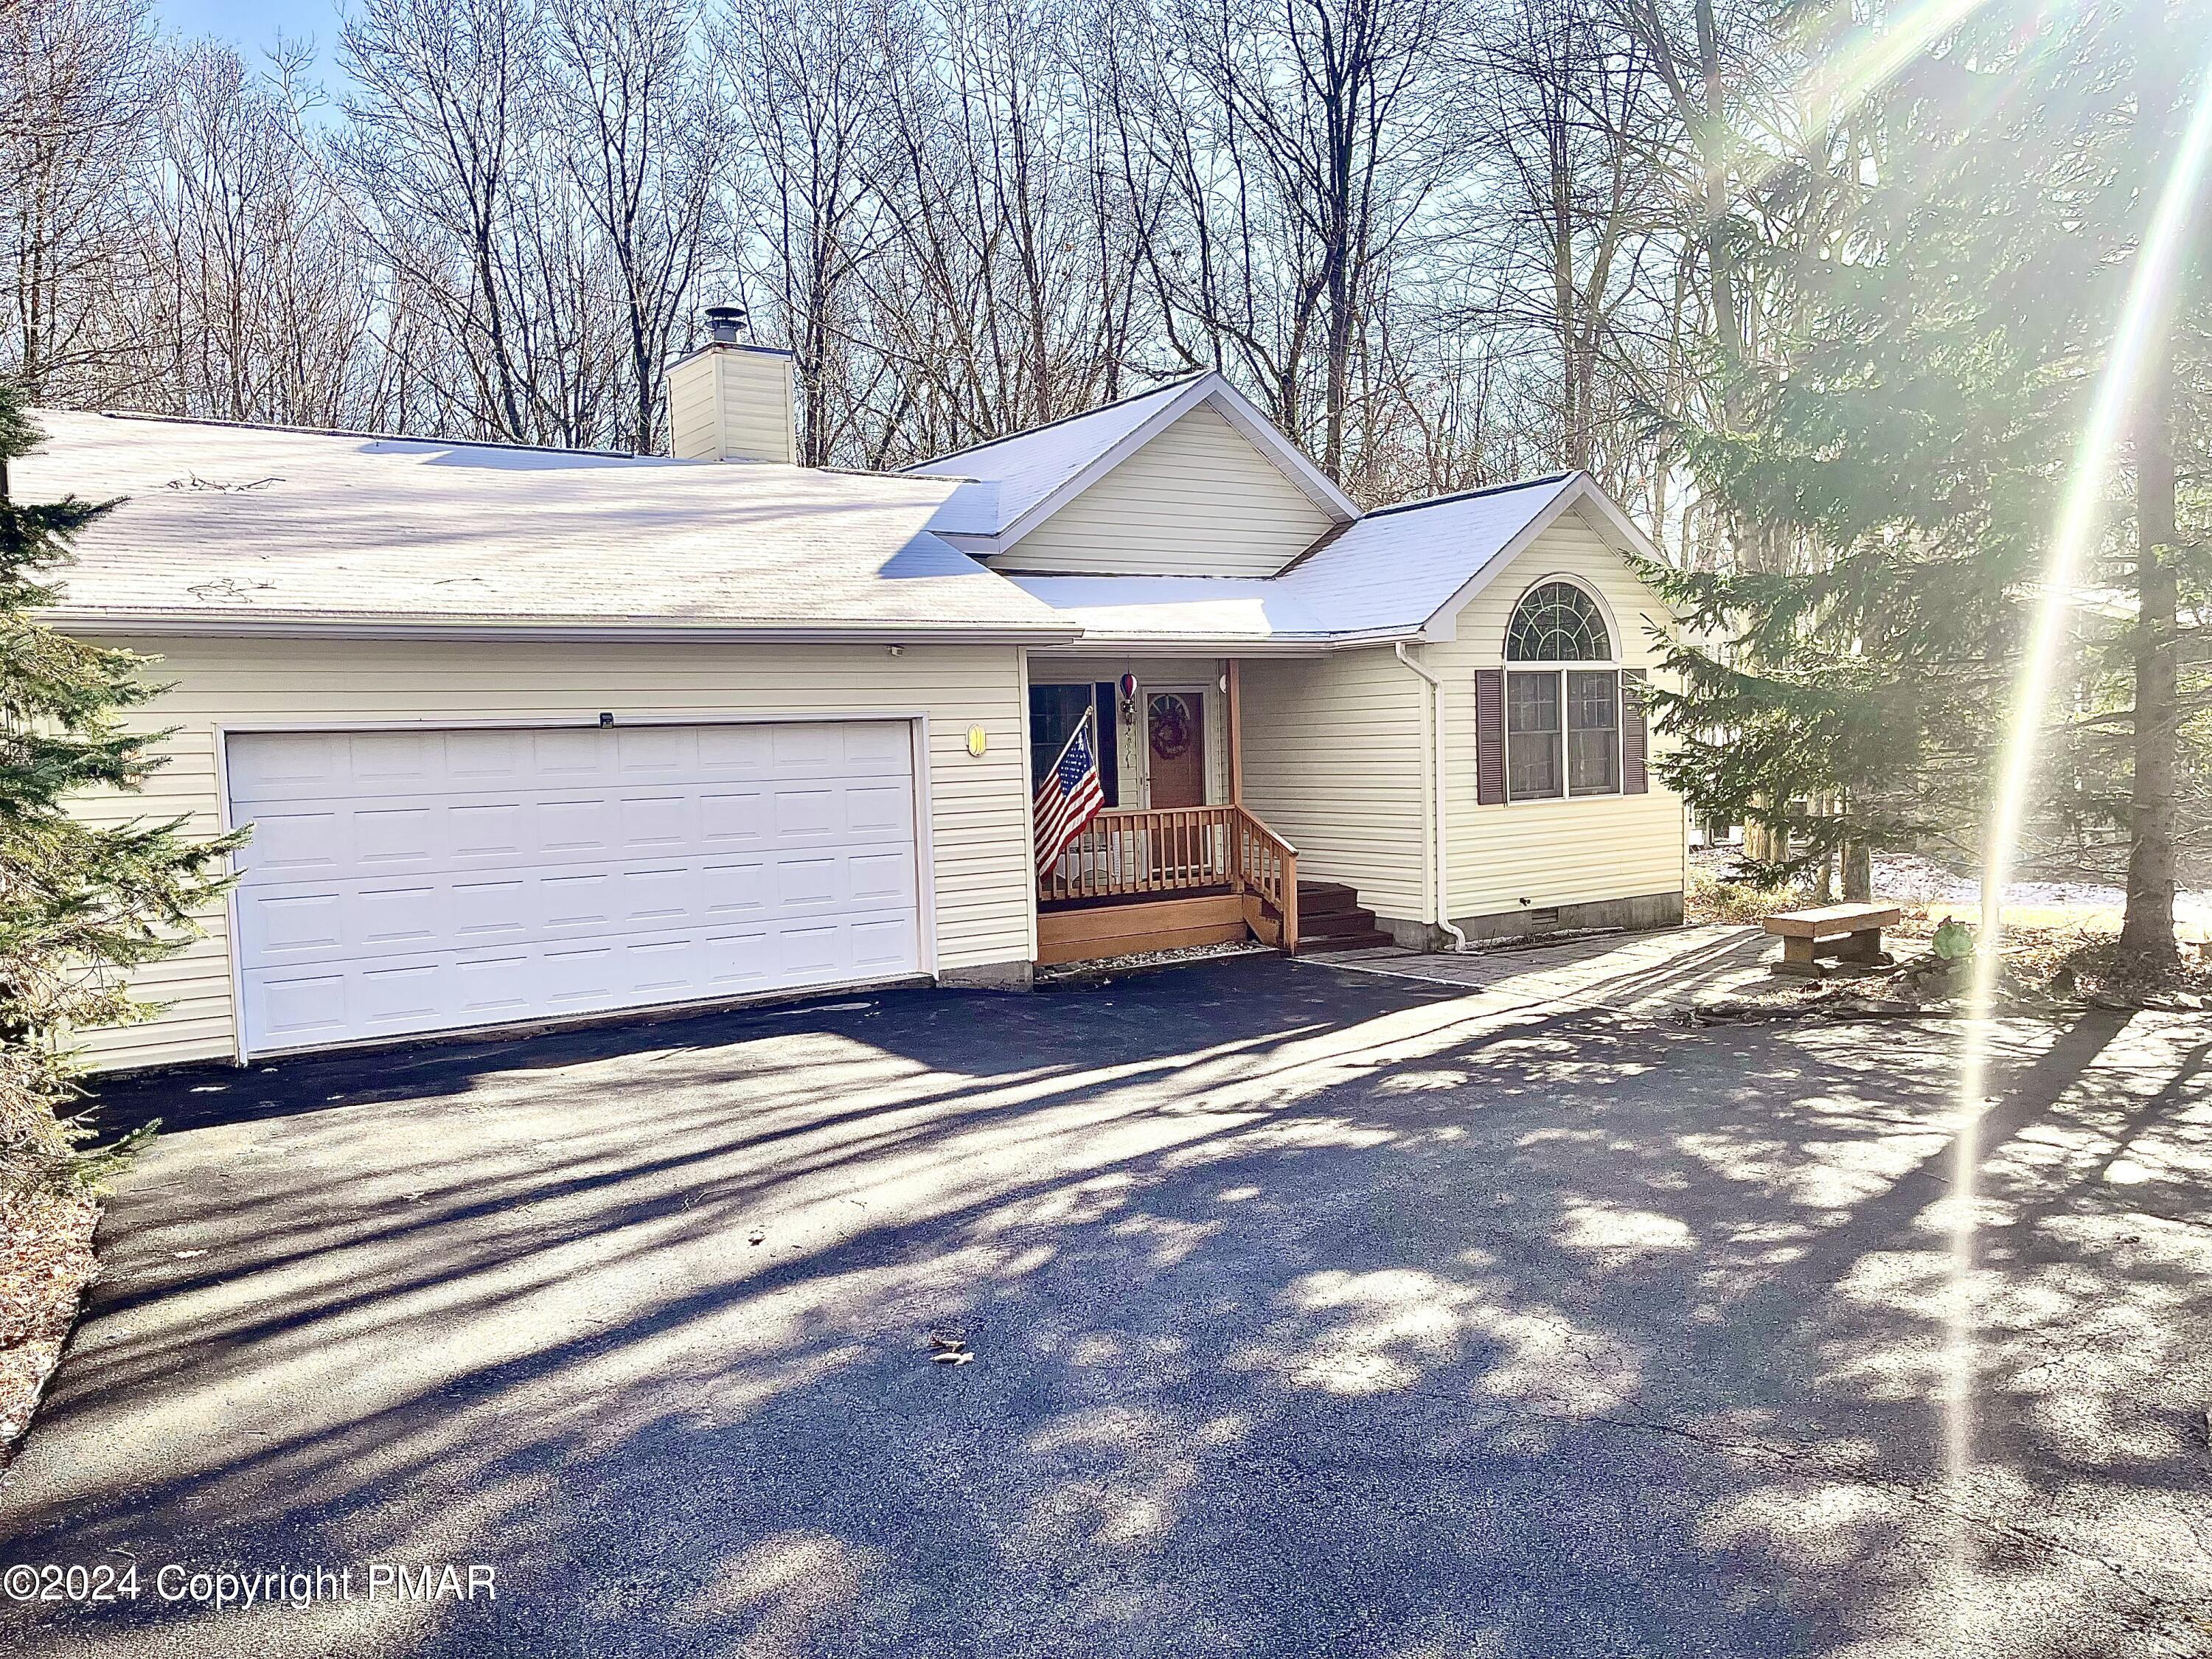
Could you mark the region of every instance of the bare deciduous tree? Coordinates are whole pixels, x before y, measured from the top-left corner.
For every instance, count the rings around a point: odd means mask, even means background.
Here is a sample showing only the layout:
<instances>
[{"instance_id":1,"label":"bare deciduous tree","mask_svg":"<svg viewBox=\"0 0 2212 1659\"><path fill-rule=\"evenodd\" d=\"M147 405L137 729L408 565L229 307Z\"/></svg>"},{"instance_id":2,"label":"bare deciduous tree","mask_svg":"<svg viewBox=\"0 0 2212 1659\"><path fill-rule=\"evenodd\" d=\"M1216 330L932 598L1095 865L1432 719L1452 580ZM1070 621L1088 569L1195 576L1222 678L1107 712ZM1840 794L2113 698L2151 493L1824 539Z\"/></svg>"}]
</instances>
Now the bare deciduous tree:
<instances>
[{"instance_id":1,"label":"bare deciduous tree","mask_svg":"<svg viewBox=\"0 0 2212 1659\"><path fill-rule=\"evenodd\" d=\"M552 85L554 116L571 138L568 162L611 266L627 360L617 441L641 453L656 448L663 430L660 373L676 343L687 336L702 271L710 259L719 221L718 166L732 124L708 63L696 49L695 19L682 0L551 0L547 21L557 69Z\"/></svg>"},{"instance_id":2,"label":"bare deciduous tree","mask_svg":"<svg viewBox=\"0 0 2212 1659\"><path fill-rule=\"evenodd\" d=\"M165 77L155 140L155 167L138 222L148 279L138 291L133 330L156 373L143 394L149 406L168 412L302 424L331 424L347 418L368 350L361 322L371 302L370 279L359 241L349 234L304 125L304 104L295 87L302 54L281 45L271 76L255 76L234 51L211 43L192 43L176 54Z\"/></svg>"},{"instance_id":3,"label":"bare deciduous tree","mask_svg":"<svg viewBox=\"0 0 2212 1659\"><path fill-rule=\"evenodd\" d=\"M1465 13L1447 0L1279 0L1258 10L1228 0L1171 0L1153 28L1149 83L1124 103L1146 123L1145 173L1165 185L1172 210L1148 223L1147 264L1164 309L1184 322L1182 339L1203 341L1204 359L1238 368L1282 428L1307 443L1330 476L1346 480L1358 467L1360 358L1370 355L1380 303L1464 137L1445 65Z\"/></svg>"},{"instance_id":4,"label":"bare deciduous tree","mask_svg":"<svg viewBox=\"0 0 2212 1659\"><path fill-rule=\"evenodd\" d=\"M132 284L134 186L142 173L155 104L150 0L27 0L0 8L0 240L9 273L9 356L12 372L39 397L99 398L130 375L133 344L114 313L112 299Z\"/></svg>"},{"instance_id":5,"label":"bare deciduous tree","mask_svg":"<svg viewBox=\"0 0 2212 1659\"><path fill-rule=\"evenodd\" d=\"M731 0L720 47L740 111L739 153L731 168L743 213L741 262L756 268L793 351L800 402L798 447L801 459L817 466L857 451L878 459L882 428L870 428L861 417L889 372L868 324L860 267L879 252L889 232L878 183L890 167L884 92L884 69L909 25L904 14L875 0Z\"/></svg>"},{"instance_id":6,"label":"bare deciduous tree","mask_svg":"<svg viewBox=\"0 0 2212 1659\"><path fill-rule=\"evenodd\" d=\"M481 434L526 441L587 441L595 434L578 430L579 401L590 401L578 383L594 352L583 339L596 294L551 287L566 259L564 210L575 209L545 151L545 45L536 15L520 0L371 0L342 27L340 53L359 90L348 102L339 156L366 209L360 228L395 282L413 288L444 315L467 394L448 398L449 417ZM561 311L550 316L538 307L550 295Z\"/></svg>"}]
</instances>

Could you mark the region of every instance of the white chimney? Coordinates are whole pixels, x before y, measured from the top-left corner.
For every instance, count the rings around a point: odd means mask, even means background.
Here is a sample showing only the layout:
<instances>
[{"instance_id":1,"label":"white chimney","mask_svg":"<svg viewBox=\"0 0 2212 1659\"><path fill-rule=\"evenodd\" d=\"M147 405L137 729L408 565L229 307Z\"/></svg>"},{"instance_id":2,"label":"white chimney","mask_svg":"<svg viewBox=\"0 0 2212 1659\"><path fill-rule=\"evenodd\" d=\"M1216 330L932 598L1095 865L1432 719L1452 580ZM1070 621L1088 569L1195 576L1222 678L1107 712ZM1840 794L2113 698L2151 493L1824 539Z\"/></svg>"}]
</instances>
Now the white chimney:
<instances>
[{"instance_id":1,"label":"white chimney","mask_svg":"<svg viewBox=\"0 0 2212 1659\"><path fill-rule=\"evenodd\" d=\"M717 306L706 310L710 342L666 373L672 453L678 458L795 463L797 457L792 353L746 343L747 323L743 307Z\"/></svg>"}]
</instances>

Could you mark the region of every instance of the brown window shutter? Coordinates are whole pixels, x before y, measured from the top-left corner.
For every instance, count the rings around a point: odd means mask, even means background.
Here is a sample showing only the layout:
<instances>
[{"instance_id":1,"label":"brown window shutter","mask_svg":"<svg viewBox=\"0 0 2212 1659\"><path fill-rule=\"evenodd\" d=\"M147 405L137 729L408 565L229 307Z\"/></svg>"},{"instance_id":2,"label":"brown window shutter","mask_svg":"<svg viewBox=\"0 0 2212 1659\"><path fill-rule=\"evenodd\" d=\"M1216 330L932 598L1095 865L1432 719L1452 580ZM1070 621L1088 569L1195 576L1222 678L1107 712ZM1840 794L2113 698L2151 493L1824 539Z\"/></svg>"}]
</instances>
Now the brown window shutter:
<instances>
[{"instance_id":1,"label":"brown window shutter","mask_svg":"<svg viewBox=\"0 0 2212 1659\"><path fill-rule=\"evenodd\" d=\"M1506 800L1504 744L1504 670L1486 668L1475 672L1476 708L1476 774L1478 805L1501 805Z\"/></svg>"},{"instance_id":2,"label":"brown window shutter","mask_svg":"<svg viewBox=\"0 0 2212 1659\"><path fill-rule=\"evenodd\" d=\"M1649 793L1648 754L1648 730L1644 693L1646 672L1639 669L1623 669L1622 726L1622 786L1624 793Z\"/></svg>"}]
</instances>

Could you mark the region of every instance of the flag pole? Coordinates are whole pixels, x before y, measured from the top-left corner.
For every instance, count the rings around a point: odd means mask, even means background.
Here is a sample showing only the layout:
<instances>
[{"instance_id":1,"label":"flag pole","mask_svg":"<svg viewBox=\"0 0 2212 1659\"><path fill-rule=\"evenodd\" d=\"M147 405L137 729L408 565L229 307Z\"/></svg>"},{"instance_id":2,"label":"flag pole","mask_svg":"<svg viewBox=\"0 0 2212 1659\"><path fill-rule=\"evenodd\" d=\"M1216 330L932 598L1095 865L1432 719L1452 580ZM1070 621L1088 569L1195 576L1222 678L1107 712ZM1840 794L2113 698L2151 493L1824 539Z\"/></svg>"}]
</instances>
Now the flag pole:
<instances>
[{"instance_id":1,"label":"flag pole","mask_svg":"<svg viewBox=\"0 0 2212 1659\"><path fill-rule=\"evenodd\" d=\"M1058 752L1043 781L1039 782L1031 803L1033 838L1038 829L1036 818L1038 803L1042 799L1046 785L1055 780L1061 764L1074 744L1088 727L1095 727L1096 711L1095 703L1088 708ZM1048 861L1037 848L1033 847L1033 857L1041 873ZM1099 769L1095 739L1091 766L1094 771ZM1051 857L1055 859L1060 855L1057 850Z\"/></svg>"},{"instance_id":2,"label":"flag pole","mask_svg":"<svg viewBox=\"0 0 2212 1659\"><path fill-rule=\"evenodd\" d=\"M1096 706L1086 708L1084 715L1065 741L1047 774L1048 777L1056 774L1060 764L1079 737L1082 735L1086 726L1095 723Z\"/></svg>"}]
</instances>

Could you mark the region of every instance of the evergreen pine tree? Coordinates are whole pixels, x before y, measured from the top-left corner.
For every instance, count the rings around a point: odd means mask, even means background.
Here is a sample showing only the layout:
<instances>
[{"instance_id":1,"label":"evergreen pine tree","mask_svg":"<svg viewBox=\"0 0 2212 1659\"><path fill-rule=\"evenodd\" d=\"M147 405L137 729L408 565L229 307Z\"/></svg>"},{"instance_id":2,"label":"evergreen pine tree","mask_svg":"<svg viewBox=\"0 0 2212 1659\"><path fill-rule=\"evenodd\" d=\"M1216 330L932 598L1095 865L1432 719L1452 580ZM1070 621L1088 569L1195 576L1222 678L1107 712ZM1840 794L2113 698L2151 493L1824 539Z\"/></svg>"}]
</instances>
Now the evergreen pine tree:
<instances>
[{"instance_id":1,"label":"evergreen pine tree","mask_svg":"<svg viewBox=\"0 0 2212 1659\"><path fill-rule=\"evenodd\" d=\"M1921 248L1908 268L1858 264L1802 275L1809 326L1789 350L1790 369L1762 372L1739 403L1755 420L1749 431L1686 433L1684 445L1704 483L1746 520L1785 529L1790 546L1765 568L1650 573L1681 620L1665 656L1670 684L1653 693L1660 727L1678 739L1662 769L1704 817L1763 829L1746 841L1753 875L1770 883L1841 862L1845 897L1867 897L1869 860L1877 849L1972 842L2052 496L2071 389L1979 310L1990 296L1954 280L1972 251Z\"/></svg>"},{"instance_id":2,"label":"evergreen pine tree","mask_svg":"<svg viewBox=\"0 0 2212 1659\"><path fill-rule=\"evenodd\" d=\"M2125 9L2065 12L2001 3L1856 111L1826 155L1771 184L1784 211L1792 193L1834 214L1773 276L1792 300L1735 398L1741 428L1683 434L1701 483L1738 519L1784 526L1793 545L1766 569L1655 574L1686 624L1669 651L1675 687L1657 694L1661 726L1680 739L1665 773L1705 816L1768 825L1752 862L1762 879L1798 873L1842 854L1847 896L1865 896L1868 851L1911 844L1976 851L2027 612L2134 254L2170 145L2148 143L2133 72L2144 47ZM2085 605L2055 696L2032 857L2082 854L2084 819L2127 823L2130 686L2114 674L2133 626ZM2110 570L2132 569L2125 491L2114 492Z\"/></svg>"},{"instance_id":3,"label":"evergreen pine tree","mask_svg":"<svg viewBox=\"0 0 2212 1659\"><path fill-rule=\"evenodd\" d=\"M2184 802L2193 797L2201 816L2212 758L2204 729L2212 707L2212 678L2201 658L2185 672L2185 647L2202 643L2203 629L2185 629L2185 617L2203 617L2212 550L2191 527L2202 531L2206 248L2203 230L2212 220L2200 199L2168 300L2162 349L2154 351L2136 393L2130 435L2134 477L2135 544L2118 574L2131 592L2131 625L2125 629L2129 800L2112 814L2127 827L2126 909L2118 948L2123 971L2133 977L2156 978L2177 964L2176 891L2183 866ZM2204 20L2201 8L2182 0L2137 0L2135 34L2139 53L2131 80L2137 94L2136 173L2148 200L2182 149L2192 100L2188 71ZM2197 478L2196 499L2185 504L2184 478Z\"/></svg>"},{"instance_id":4,"label":"evergreen pine tree","mask_svg":"<svg viewBox=\"0 0 2212 1659\"><path fill-rule=\"evenodd\" d=\"M71 1109L80 1093L72 1034L86 1027L123 1024L149 1012L123 988L124 971L178 951L194 932L193 915L224 890L223 857L243 836L193 837L179 819L98 825L71 813L70 802L91 792L136 792L161 762L154 751L161 734L127 730L121 716L159 694L143 672L150 659L67 638L38 619L60 592L55 580L81 531L116 506L73 497L36 504L14 499L8 466L40 441L19 389L0 381L0 1200L94 1178L112 1160L84 1151L91 1130Z\"/></svg>"}]
</instances>

